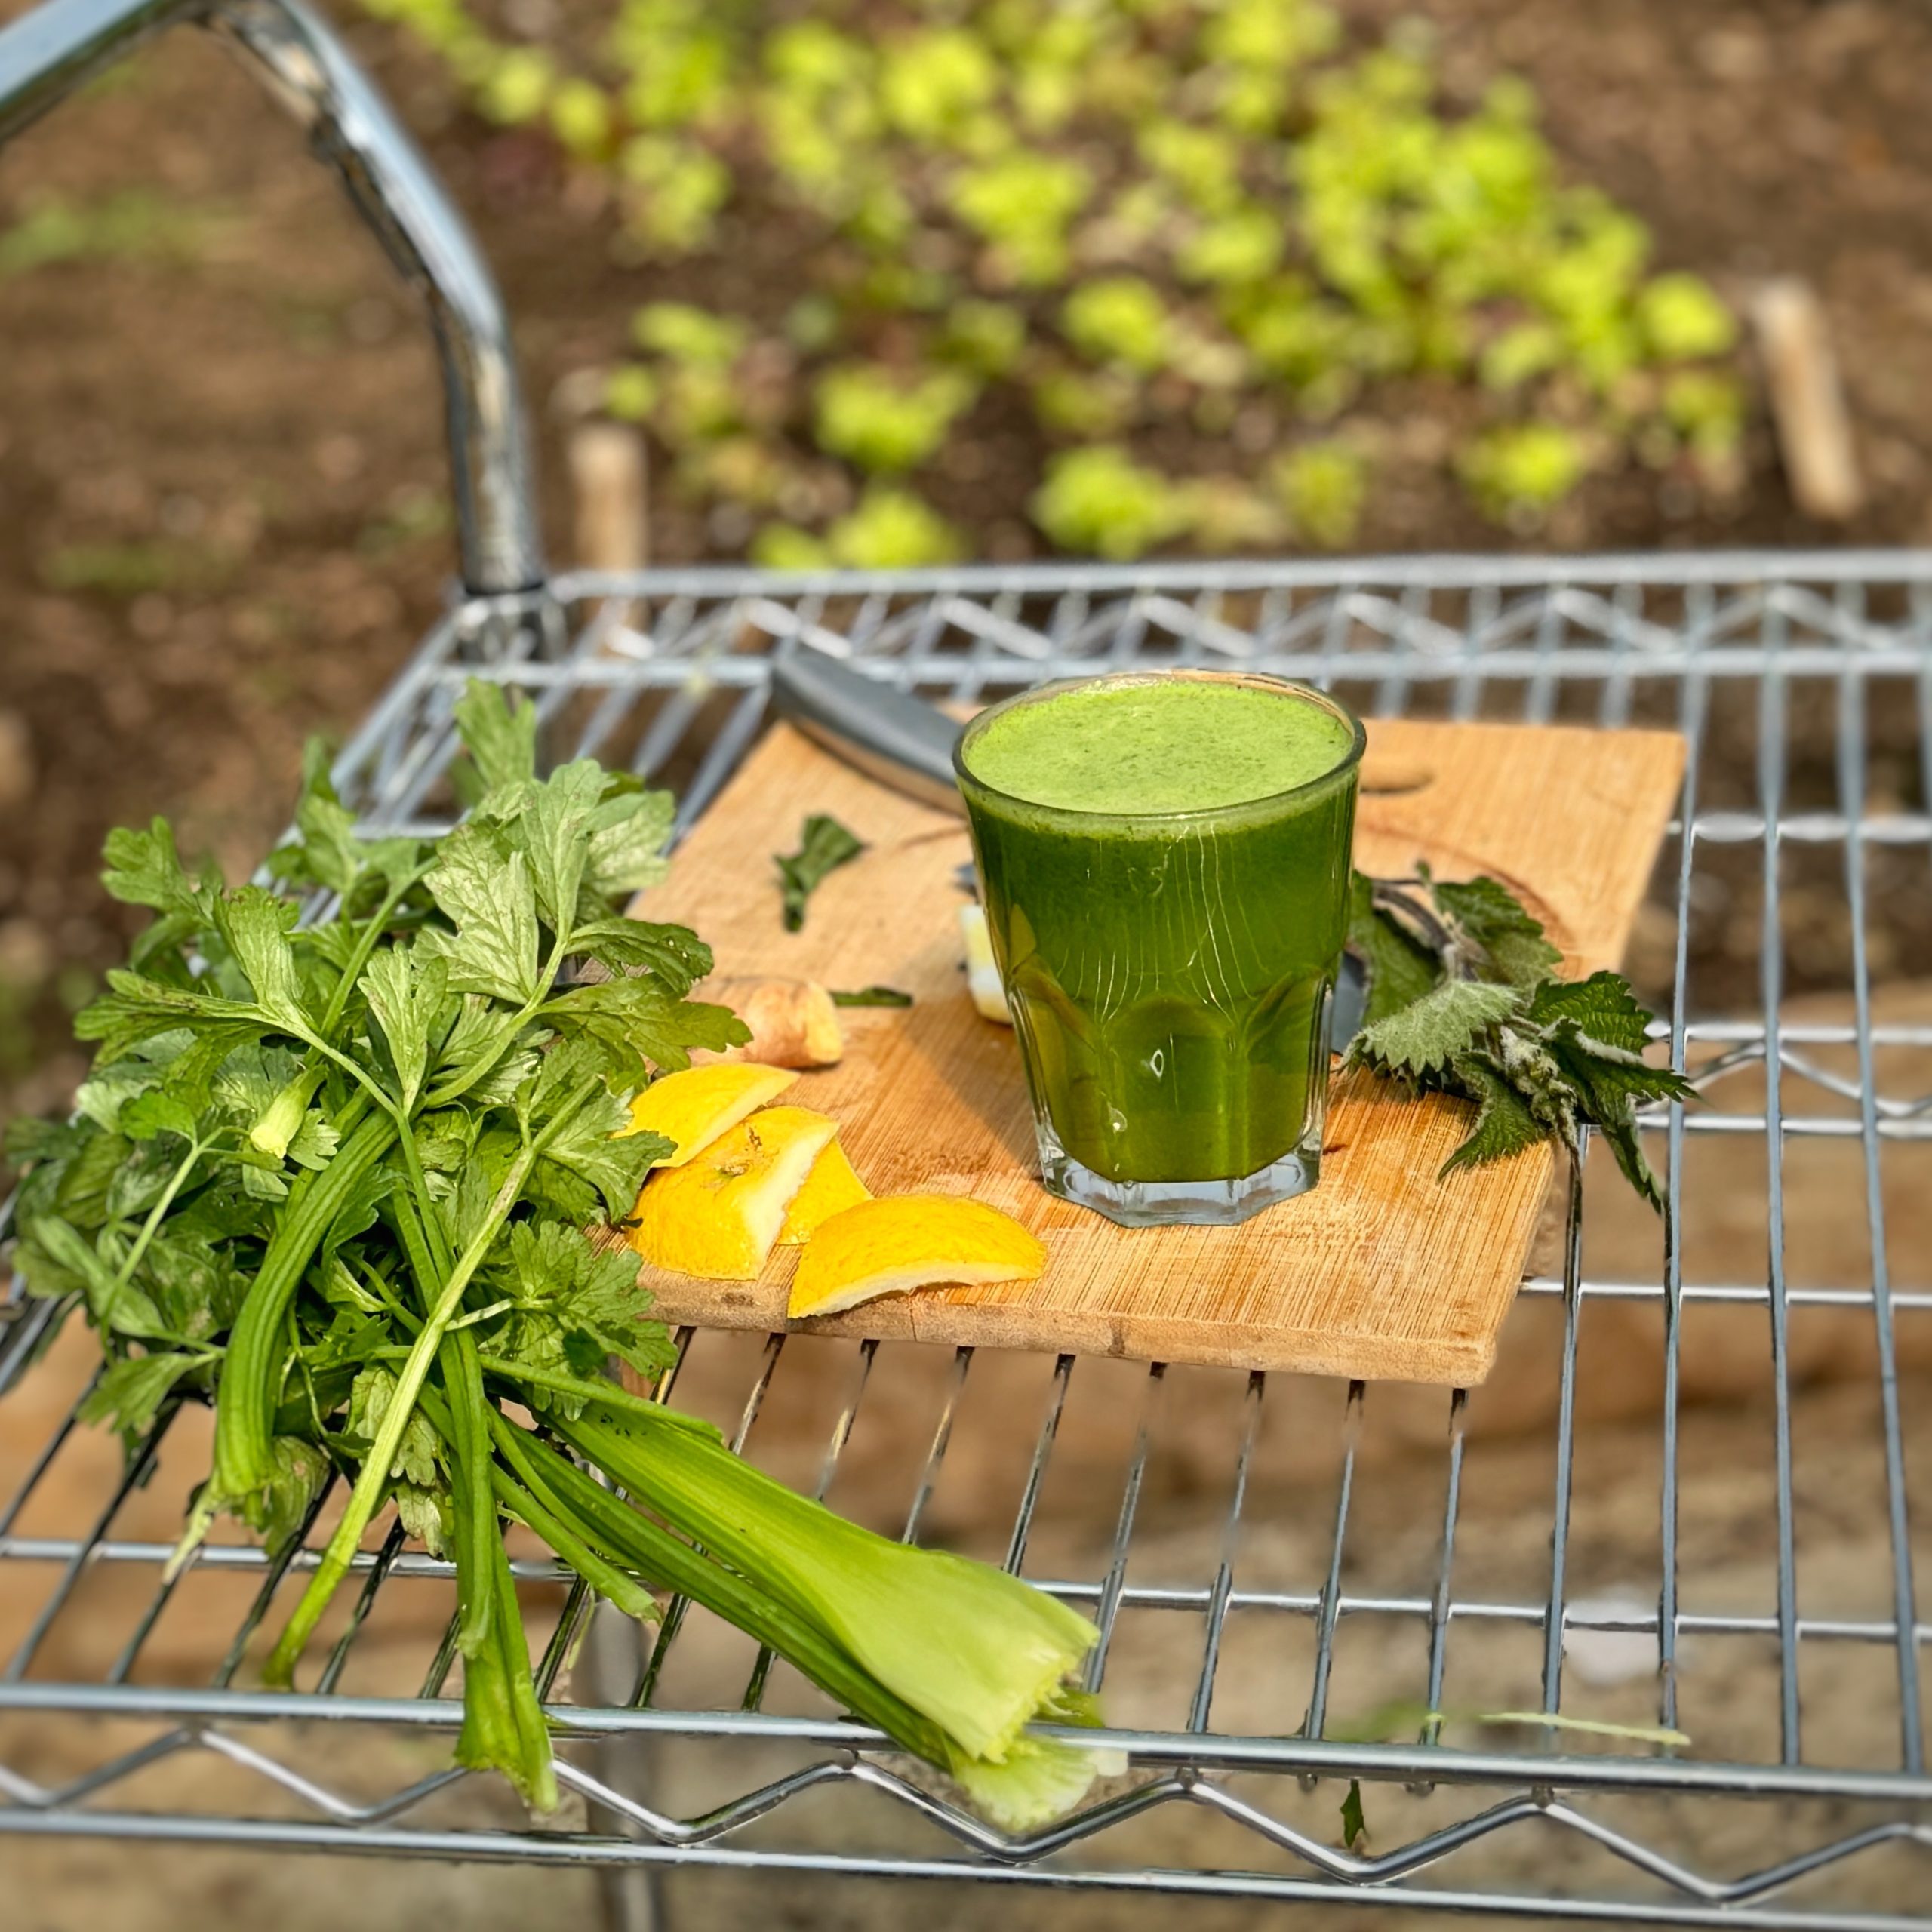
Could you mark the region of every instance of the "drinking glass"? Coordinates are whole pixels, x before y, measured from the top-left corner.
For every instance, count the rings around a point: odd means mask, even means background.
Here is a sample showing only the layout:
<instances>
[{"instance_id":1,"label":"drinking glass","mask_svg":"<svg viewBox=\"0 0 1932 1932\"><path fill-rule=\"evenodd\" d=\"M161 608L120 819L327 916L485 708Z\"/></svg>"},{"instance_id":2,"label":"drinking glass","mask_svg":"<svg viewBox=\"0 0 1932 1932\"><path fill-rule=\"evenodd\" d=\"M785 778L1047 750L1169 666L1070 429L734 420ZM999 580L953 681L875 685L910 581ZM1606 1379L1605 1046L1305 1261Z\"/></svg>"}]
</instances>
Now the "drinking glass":
<instances>
[{"instance_id":1,"label":"drinking glass","mask_svg":"<svg viewBox=\"0 0 1932 1932\"><path fill-rule=\"evenodd\" d=\"M1317 1184L1329 1066L1328 1014L1346 932L1353 820L1364 732L1345 706L1315 689L1251 674L1186 671L1051 683L989 708L968 726L955 752L993 950L1011 1006L1034 1112L1042 1180L1050 1191L1127 1225L1232 1223ZM1346 728L1345 747L1331 769L1294 789L1247 802L1184 811L1095 811L1035 804L993 789L974 774L974 744L994 721L1018 706L1042 706L1073 690L1146 681L1149 675L1242 683L1293 703L1321 707Z\"/></svg>"}]
</instances>

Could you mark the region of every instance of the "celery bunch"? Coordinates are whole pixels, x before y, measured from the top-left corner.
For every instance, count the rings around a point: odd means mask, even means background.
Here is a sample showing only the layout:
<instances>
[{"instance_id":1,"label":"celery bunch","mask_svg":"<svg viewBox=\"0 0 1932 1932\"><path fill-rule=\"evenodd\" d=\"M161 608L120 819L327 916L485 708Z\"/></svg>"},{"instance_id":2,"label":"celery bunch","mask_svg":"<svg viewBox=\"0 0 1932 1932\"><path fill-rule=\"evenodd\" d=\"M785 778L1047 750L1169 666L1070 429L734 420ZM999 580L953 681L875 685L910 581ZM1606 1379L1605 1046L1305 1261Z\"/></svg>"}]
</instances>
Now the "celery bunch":
<instances>
[{"instance_id":1,"label":"celery bunch","mask_svg":"<svg viewBox=\"0 0 1932 1932\"><path fill-rule=\"evenodd\" d=\"M1099 1768L1096 1753L1028 1735L1031 1721L1097 1721L1068 1680L1097 1638L1081 1616L999 1571L881 1540L758 1475L705 1425L629 1395L608 1373L614 1358L648 1377L672 1360L629 1257L594 1244L586 1229L627 1216L661 1138L626 1134L629 1097L653 1076L746 1037L731 1013L688 998L711 957L691 931L621 917L624 898L662 875L671 801L586 760L537 778L534 712L474 681L457 707L469 817L445 838L362 839L312 755L293 835L270 862L280 891L189 872L165 821L109 840L109 889L155 915L76 1030L97 1048L72 1121L17 1128L9 1151L23 1163L18 1259L32 1291L82 1306L107 1357L89 1412L137 1441L187 1400L214 1403L215 1450L177 1560L226 1512L279 1546L303 1531L332 1472L349 1481L348 1505L266 1666L269 1681L288 1683L373 1519L385 1507L457 1568L465 1711L459 1761L504 1772L540 1809L558 1801L553 1758L500 1531L506 1516L523 1522L613 1605L643 1620L658 1616L655 1592L677 1591L743 1627L856 1715L952 1775L995 1823L1024 1830L1075 1802Z\"/></svg>"}]
</instances>

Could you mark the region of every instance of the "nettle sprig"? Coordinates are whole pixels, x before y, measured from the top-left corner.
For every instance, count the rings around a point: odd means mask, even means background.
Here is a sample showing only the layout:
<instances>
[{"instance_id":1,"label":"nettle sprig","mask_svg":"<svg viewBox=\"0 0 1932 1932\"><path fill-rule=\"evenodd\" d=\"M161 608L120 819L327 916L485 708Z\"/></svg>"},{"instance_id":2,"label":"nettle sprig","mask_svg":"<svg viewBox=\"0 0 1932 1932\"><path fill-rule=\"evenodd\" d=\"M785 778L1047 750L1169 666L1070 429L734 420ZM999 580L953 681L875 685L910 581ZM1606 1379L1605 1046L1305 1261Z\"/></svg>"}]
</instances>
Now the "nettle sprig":
<instances>
[{"instance_id":1,"label":"nettle sprig","mask_svg":"<svg viewBox=\"0 0 1932 1932\"><path fill-rule=\"evenodd\" d=\"M1636 1115L1639 1103L1690 1098L1694 1091L1683 1075L1644 1058L1651 1016L1619 974L1602 970L1578 982L1557 977L1563 956L1516 896L1494 878L1443 882L1420 864L1412 880L1377 880L1354 874L1348 944L1367 969L1368 994L1362 1027L1346 1048L1345 1065L1364 1067L1416 1093L1445 1093L1472 1103L1478 1110L1470 1133L1444 1163L1440 1174L1501 1159L1546 1140L1577 1152L1586 1128L1601 1134L1632 1187L1660 1212L1663 1191L1642 1149Z\"/></svg>"}]
</instances>

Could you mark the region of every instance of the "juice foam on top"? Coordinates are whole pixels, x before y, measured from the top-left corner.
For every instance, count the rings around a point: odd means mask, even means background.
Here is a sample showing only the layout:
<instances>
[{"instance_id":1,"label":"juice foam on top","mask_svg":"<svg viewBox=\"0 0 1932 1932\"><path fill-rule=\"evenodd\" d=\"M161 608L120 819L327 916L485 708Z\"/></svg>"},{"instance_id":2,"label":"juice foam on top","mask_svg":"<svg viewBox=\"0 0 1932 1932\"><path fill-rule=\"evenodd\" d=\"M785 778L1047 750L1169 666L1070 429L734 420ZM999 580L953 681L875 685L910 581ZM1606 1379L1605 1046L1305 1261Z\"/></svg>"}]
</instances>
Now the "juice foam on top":
<instances>
[{"instance_id":1,"label":"juice foam on top","mask_svg":"<svg viewBox=\"0 0 1932 1932\"><path fill-rule=\"evenodd\" d=\"M1175 677L1124 681L1103 680L1014 709L992 721L974 739L965 761L971 774L986 785L1012 798L1050 808L1103 813L1171 812L1212 809L1260 800L1312 782L1343 761L1353 740L1349 726L1325 707L1283 689L1278 692L1243 683Z\"/></svg>"}]
</instances>

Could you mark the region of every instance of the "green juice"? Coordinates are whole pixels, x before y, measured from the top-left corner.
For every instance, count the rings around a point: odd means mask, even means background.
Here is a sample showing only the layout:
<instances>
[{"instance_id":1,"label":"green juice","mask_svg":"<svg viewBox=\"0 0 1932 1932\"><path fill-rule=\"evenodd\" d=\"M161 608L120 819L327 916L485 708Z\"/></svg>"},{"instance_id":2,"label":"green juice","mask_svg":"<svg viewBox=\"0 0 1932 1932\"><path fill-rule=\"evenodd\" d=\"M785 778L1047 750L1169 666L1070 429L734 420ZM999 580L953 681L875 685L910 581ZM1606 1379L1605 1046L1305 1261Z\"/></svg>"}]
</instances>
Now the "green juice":
<instances>
[{"instance_id":1,"label":"green juice","mask_svg":"<svg viewBox=\"0 0 1932 1932\"><path fill-rule=\"evenodd\" d=\"M1327 1073L1327 1014L1345 935L1360 726L1322 694L1259 676L1179 672L1118 676L1046 688L993 708L969 726L958 754L993 946L1007 988L1032 1097L1047 1184L1125 1222L1232 1220L1314 1184Z\"/></svg>"}]
</instances>

